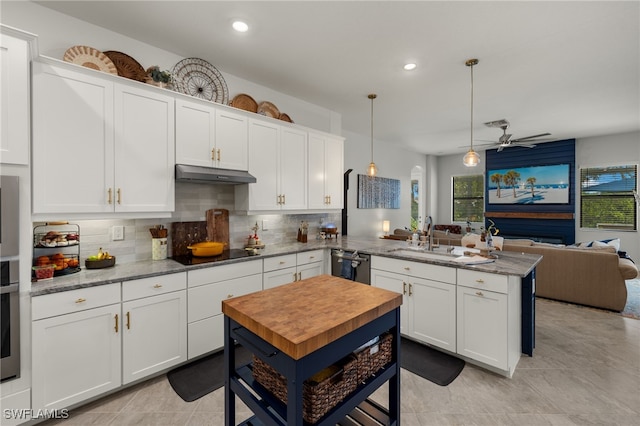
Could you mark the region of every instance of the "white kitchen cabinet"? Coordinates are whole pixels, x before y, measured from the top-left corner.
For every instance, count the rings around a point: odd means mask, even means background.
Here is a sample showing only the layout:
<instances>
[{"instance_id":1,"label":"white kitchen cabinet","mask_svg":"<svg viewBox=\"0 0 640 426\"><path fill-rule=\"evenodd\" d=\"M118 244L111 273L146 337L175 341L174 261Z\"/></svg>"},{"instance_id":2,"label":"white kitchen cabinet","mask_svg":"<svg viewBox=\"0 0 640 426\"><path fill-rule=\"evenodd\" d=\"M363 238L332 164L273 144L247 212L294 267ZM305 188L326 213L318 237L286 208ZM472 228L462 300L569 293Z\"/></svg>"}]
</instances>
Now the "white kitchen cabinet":
<instances>
[{"instance_id":1,"label":"white kitchen cabinet","mask_svg":"<svg viewBox=\"0 0 640 426\"><path fill-rule=\"evenodd\" d=\"M153 88L137 87L135 82L125 84L98 72L67 64L33 62L33 154L33 214L60 213L169 212L174 209L174 166L175 162L174 99Z\"/></svg>"},{"instance_id":2,"label":"white kitchen cabinet","mask_svg":"<svg viewBox=\"0 0 640 426\"><path fill-rule=\"evenodd\" d=\"M256 177L257 182L249 185L236 186L236 201L238 210L255 211L284 210L303 210L307 208L307 132L259 119L250 119L249 124L249 173Z\"/></svg>"},{"instance_id":3,"label":"white kitchen cabinet","mask_svg":"<svg viewBox=\"0 0 640 426\"><path fill-rule=\"evenodd\" d=\"M224 337L223 318L221 308L222 300L262 290L262 260L255 260L238 263L188 271L188 358L191 359L212 351L220 349L224 346Z\"/></svg>"},{"instance_id":4,"label":"white kitchen cabinet","mask_svg":"<svg viewBox=\"0 0 640 426\"><path fill-rule=\"evenodd\" d=\"M372 256L371 285L404 294L404 302L401 308L401 333L407 336L452 352L456 352L456 269L442 266L381 257Z\"/></svg>"},{"instance_id":5,"label":"white kitchen cabinet","mask_svg":"<svg viewBox=\"0 0 640 426\"><path fill-rule=\"evenodd\" d=\"M519 306L521 289L520 279L516 277L465 270L460 270L458 276L457 301L457 345L459 354L506 372L511 376L520 357L521 351L521 322Z\"/></svg>"},{"instance_id":6,"label":"white kitchen cabinet","mask_svg":"<svg viewBox=\"0 0 640 426\"><path fill-rule=\"evenodd\" d=\"M35 36L0 24L0 164L12 164L29 165L30 130L30 61L35 50Z\"/></svg>"},{"instance_id":7,"label":"white kitchen cabinet","mask_svg":"<svg viewBox=\"0 0 640 426\"><path fill-rule=\"evenodd\" d=\"M308 147L308 165L308 186L309 190L308 197L308 201L309 209L343 209L343 183L344 179L343 175L344 139L335 136L309 132Z\"/></svg>"},{"instance_id":8,"label":"white kitchen cabinet","mask_svg":"<svg viewBox=\"0 0 640 426\"><path fill-rule=\"evenodd\" d=\"M168 212L174 210L174 174L175 160L174 99L162 93L137 87L115 84L115 180L114 187L115 195L114 212Z\"/></svg>"},{"instance_id":9,"label":"white kitchen cabinet","mask_svg":"<svg viewBox=\"0 0 640 426\"><path fill-rule=\"evenodd\" d=\"M187 360L187 313L186 272L128 281L123 283L123 300L122 309L123 317L122 356L123 360L122 369L123 384L130 383L183 362Z\"/></svg>"},{"instance_id":10,"label":"white kitchen cabinet","mask_svg":"<svg viewBox=\"0 0 640 426\"><path fill-rule=\"evenodd\" d=\"M263 286L265 290L271 288L320 275L324 273L324 250L320 249L292 254L273 257L264 259Z\"/></svg>"},{"instance_id":11,"label":"white kitchen cabinet","mask_svg":"<svg viewBox=\"0 0 640 426\"><path fill-rule=\"evenodd\" d=\"M215 137L216 153L216 167L226 169L241 170L245 171L248 170L248 119L246 116L226 110L219 107L216 111Z\"/></svg>"},{"instance_id":12,"label":"white kitchen cabinet","mask_svg":"<svg viewBox=\"0 0 640 426\"><path fill-rule=\"evenodd\" d=\"M32 312L33 319L32 326L32 405L34 410L65 408L121 386L121 322L120 283L102 286L40 296L33 299Z\"/></svg>"},{"instance_id":13,"label":"white kitchen cabinet","mask_svg":"<svg viewBox=\"0 0 640 426\"><path fill-rule=\"evenodd\" d=\"M222 110L209 102L198 100L190 100L177 98L176 103L176 163L181 164L239 170L248 170L248 133L246 117ZM217 131L217 126L221 127Z\"/></svg>"}]
</instances>

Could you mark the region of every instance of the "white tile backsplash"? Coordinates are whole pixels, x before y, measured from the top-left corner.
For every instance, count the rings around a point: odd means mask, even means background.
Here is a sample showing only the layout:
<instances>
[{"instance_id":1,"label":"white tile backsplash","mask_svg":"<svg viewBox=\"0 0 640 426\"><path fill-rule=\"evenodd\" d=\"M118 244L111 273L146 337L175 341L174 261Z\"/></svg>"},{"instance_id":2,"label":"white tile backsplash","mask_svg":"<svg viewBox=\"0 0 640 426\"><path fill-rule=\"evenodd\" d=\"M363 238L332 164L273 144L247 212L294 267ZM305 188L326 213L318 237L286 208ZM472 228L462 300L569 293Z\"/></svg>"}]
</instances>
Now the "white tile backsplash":
<instances>
[{"instance_id":1,"label":"white tile backsplash","mask_svg":"<svg viewBox=\"0 0 640 426\"><path fill-rule=\"evenodd\" d=\"M315 238L322 224L333 223L339 228L341 227L341 213L288 214L242 215L235 214L235 193L233 185L217 185L176 182L175 211L170 218L154 219L113 219L72 221L80 226L80 258L82 265L87 257L98 252L99 247L116 256L118 264L151 259L151 236L149 229L157 225L163 225L170 230L172 222L185 221L205 221L205 211L212 208L221 208L228 209L230 213L230 248L242 248L246 242L247 236L253 233L251 228L258 224L258 234L265 244L273 244L296 241L298 227L301 221L307 221L309 225L309 239ZM124 226L124 240L112 242L112 229L114 225ZM268 221L268 231L262 231L262 220ZM168 256L172 256L170 235L169 234L168 249ZM35 227L41 223L34 223Z\"/></svg>"}]
</instances>

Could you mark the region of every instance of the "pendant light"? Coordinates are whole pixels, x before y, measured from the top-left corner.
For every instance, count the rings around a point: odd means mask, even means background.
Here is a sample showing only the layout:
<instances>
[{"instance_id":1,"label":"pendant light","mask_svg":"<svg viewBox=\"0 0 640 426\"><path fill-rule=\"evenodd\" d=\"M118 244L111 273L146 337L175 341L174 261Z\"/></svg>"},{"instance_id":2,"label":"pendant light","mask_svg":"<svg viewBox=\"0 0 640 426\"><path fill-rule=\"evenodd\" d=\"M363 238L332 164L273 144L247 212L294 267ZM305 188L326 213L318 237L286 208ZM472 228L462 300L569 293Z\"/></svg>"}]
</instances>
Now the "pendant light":
<instances>
[{"instance_id":1,"label":"pendant light","mask_svg":"<svg viewBox=\"0 0 640 426\"><path fill-rule=\"evenodd\" d=\"M377 172L377 168L374 162L373 157L373 141L374 143L373 134L373 100L376 99L377 95L375 94L369 94L368 97L371 101L371 161L367 169L367 174L370 176L376 176Z\"/></svg>"},{"instance_id":2,"label":"pendant light","mask_svg":"<svg viewBox=\"0 0 640 426\"><path fill-rule=\"evenodd\" d=\"M470 142L470 148L464 157L463 160L464 165L468 167L474 167L478 165L480 161L479 155L473 150L473 67L479 63L478 59L468 59L465 64L471 69L471 115Z\"/></svg>"}]
</instances>

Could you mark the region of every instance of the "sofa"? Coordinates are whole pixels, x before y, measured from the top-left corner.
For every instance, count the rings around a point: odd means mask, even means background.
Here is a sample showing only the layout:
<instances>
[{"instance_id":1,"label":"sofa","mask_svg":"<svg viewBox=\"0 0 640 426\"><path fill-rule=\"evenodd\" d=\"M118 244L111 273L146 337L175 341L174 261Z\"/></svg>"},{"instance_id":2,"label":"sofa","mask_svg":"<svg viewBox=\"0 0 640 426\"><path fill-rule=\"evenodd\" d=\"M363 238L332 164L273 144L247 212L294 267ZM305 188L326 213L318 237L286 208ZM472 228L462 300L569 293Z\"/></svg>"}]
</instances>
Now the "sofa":
<instances>
[{"instance_id":1,"label":"sofa","mask_svg":"<svg viewBox=\"0 0 640 426\"><path fill-rule=\"evenodd\" d=\"M639 272L637 266L632 260L619 256L616 246L605 244L581 244L570 246L540 243L527 239L516 240L503 239L501 250L542 255L543 258L536 268L536 296L561 301L621 312L626 305L627 295L625 280L637 278ZM436 229L433 233L434 241L443 245L473 246L480 236L457 234Z\"/></svg>"}]
</instances>

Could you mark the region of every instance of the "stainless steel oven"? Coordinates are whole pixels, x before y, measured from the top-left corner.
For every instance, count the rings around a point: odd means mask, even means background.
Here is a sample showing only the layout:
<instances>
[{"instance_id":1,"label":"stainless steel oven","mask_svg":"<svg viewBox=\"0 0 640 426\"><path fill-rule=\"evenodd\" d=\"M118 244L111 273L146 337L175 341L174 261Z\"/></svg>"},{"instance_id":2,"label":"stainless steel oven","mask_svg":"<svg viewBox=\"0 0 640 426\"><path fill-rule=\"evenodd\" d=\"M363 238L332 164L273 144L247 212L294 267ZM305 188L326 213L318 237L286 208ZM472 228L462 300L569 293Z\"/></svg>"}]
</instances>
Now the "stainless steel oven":
<instances>
[{"instance_id":1,"label":"stainless steel oven","mask_svg":"<svg viewBox=\"0 0 640 426\"><path fill-rule=\"evenodd\" d=\"M18 176L0 176L0 356L0 380L4 381L13 378L20 377L20 321L19 298L19 196Z\"/></svg>"}]
</instances>

